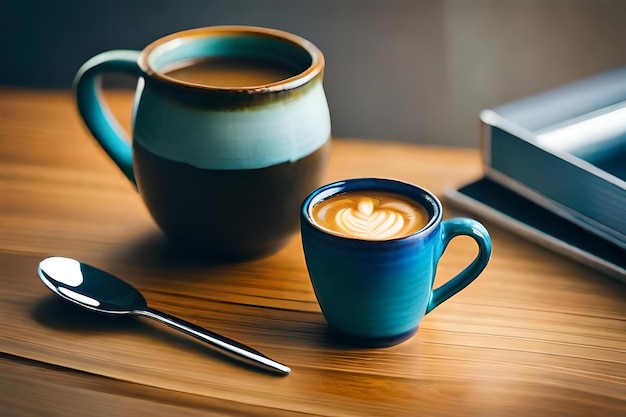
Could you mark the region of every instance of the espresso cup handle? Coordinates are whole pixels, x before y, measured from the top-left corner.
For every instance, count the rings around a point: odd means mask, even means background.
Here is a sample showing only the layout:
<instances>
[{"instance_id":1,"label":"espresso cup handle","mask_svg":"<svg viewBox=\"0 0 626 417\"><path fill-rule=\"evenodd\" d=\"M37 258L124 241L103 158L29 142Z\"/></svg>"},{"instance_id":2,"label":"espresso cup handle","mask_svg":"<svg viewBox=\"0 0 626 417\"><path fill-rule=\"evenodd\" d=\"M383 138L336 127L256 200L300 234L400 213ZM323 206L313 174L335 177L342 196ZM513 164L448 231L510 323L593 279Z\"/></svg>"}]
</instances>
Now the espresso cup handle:
<instances>
[{"instance_id":1,"label":"espresso cup handle","mask_svg":"<svg viewBox=\"0 0 626 417\"><path fill-rule=\"evenodd\" d=\"M136 186L135 178L132 163L132 148L125 132L111 113L101 94L101 76L105 73L117 72L139 77L141 73L137 62L140 52L131 50L115 50L101 53L90 59L81 66L74 80L74 89L79 112L88 128L96 140L109 156L117 165L130 181Z\"/></svg>"},{"instance_id":2,"label":"espresso cup handle","mask_svg":"<svg viewBox=\"0 0 626 417\"><path fill-rule=\"evenodd\" d=\"M441 251L439 255L443 254L447 246L452 239L457 236L464 235L469 236L475 240L478 246L478 253L475 259L462 271L444 284L437 288L432 290L432 295L426 311L427 314L440 304L463 289L473 281L482 271L486 266L490 258L492 250L492 246L490 237L486 229L482 224L475 220L467 218L456 218L447 220L441 222Z\"/></svg>"}]
</instances>

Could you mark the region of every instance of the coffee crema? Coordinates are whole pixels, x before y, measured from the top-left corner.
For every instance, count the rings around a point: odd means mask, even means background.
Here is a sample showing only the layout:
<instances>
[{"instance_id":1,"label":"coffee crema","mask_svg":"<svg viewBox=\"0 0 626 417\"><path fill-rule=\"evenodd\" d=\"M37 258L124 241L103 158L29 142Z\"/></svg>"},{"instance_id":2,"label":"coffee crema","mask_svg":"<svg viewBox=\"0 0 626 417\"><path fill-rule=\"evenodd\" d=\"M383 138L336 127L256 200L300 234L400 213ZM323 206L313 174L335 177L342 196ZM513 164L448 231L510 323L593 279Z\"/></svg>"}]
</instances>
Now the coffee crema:
<instances>
[{"instance_id":1,"label":"coffee crema","mask_svg":"<svg viewBox=\"0 0 626 417\"><path fill-rule=\"evenodd\" d=\"M284 80L298 74L300 71L287 65L277 63L273 61L249 58L211 57L184 63L178 67L165 71L165 75L184 82L220 88L246 88L264 85Z\"/></svg>"},{"instance_id":2,"label":"coffee crema","mask_svg":"<svg viewBox=\"0 0 626 417\"><path fill-rule=\"evenodd\" d=\"M367 240L386 240L404 237L416 232L425 227L429 220L428 213L424 207L410 199L401 195L385 192L364 190L348 192L331 197L318 203L312 207L311 214L313 221L320 227L329 233L345 237Z\"/></svg>"}]
</instances>

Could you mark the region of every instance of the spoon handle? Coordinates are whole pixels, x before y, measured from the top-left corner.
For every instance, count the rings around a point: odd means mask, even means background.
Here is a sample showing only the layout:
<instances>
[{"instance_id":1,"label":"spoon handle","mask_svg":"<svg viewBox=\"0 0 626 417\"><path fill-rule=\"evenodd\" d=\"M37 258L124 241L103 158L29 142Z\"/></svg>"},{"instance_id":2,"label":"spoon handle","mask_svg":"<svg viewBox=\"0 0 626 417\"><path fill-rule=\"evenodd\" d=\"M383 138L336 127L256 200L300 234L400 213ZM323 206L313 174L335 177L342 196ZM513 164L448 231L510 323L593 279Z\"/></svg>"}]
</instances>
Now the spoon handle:
<instances>
[{"instance_id":1,"label":"spoon handle","mask_svg":"<svg viewBox=\"0 0 626 417\"><path fill-rule=\"evenodd\" d=\"M220 335L181 319L151 308L147 307L144 309L135 311L136 314L142 315L156 320L182 332L205 342L215 347L224 354L230 357L261 368L267 370L281 374L286 375L292 372L290 368L269 358L257 351L241 343Z\"/></svg>"}]
</instances>

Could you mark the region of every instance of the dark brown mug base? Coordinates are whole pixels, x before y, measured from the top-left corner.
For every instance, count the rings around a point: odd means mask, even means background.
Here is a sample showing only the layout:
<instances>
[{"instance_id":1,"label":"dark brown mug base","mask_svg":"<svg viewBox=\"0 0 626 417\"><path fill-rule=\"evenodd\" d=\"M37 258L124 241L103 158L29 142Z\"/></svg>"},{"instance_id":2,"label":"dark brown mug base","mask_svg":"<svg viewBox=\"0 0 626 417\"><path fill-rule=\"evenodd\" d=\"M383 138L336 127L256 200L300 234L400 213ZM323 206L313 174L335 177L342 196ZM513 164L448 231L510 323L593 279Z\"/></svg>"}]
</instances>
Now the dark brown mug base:
<instances>
[{"instance_id":1,"label":"dark brown mug base","mask_svg":"<svg viewBox=\"0 0 626 417\"><path fill-rule=\"evenodd\" d=\"M281 249L299 228L299 208L305 197L318 186L329 155L330 141L311 154L299 160L257 169L225 170L204 169L158 156L148 150L135 140L133 144L134 168L139 191L154 220L175 245L215 257L243 260L264 257Z\"/></svg>"},{"instance_id":2,"label":"dark brown mug base","mask_svg":"<svg viewBox=\"0 0 626 417\"><path fill-rule=\"evenodd\" d=\"M389 347L403 342L414 336L417 332L418 328L397 335L385 337L366 337L353 335L331 327L329 327L329 334L331 339L342 344L350 346L369 348L380 348Z\"/></svg>"}]
</instances>

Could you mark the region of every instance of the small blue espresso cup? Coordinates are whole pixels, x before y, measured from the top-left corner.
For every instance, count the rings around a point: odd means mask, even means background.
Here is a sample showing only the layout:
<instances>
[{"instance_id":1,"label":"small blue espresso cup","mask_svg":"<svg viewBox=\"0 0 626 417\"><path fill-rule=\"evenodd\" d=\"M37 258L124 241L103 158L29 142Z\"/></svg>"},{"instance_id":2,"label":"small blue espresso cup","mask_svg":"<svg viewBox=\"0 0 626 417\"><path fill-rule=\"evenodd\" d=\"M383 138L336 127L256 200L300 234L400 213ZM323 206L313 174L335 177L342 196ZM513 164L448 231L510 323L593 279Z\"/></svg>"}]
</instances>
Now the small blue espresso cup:
<instances>
[{"instance_id":1,"label":"small blue espresso cup","mask_svg":"<svg viewBox=\"0 0 626 417\"><path fill-rule=\"evenodd\" d=\"M432 193L413 185L395 180L371 178L356 178L337 182L320 187L309 195L303 202L300 213L302 241L307 267L317 299L332 334L344 342L358 346L381 347L397 344L415 335L422 317L471 283L482 271L489 261L492 249L490 237L484 226L475 220L467 218L456 218L442 221L442 205ZM425 225L418 230L403 237L377 240L339 235L323 227L313 214L316 205L338 195L363 191L396 195L416 203L426 210ZM432 289L438 262L451 239L460 235L472 236L478 246L478 255L463 271L438 288ZM377 208L370 208L369 212L375 217Z\"/></svg>"}]
</instances>

